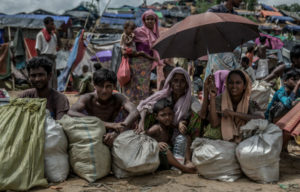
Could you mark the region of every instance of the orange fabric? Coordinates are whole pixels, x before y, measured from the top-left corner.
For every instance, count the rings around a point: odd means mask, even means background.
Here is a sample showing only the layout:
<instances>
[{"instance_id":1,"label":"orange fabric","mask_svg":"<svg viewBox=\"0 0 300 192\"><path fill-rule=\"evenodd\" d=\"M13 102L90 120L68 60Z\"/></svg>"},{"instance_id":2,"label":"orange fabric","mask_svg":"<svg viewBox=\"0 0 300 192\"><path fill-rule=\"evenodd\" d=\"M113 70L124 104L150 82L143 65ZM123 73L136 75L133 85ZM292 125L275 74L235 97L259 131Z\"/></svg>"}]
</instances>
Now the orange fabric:
<instances>
[{"instance_id":1,"label":"orange fabric","mask_svg":"<svg viewBox=\"0 0 300 192\"><path fill-rule=\"evenodd\" d=\"M261 15L262 13L263 17L274 16L284 16L279 12L271 11L261 10Z\"/></svg>"},{"instance_id":2,"label":"orange fabric","mask_svg":"<svg viewBox=\"0 0 300 192\"><path fill-rule=\"evenodd\" d=\"M222 135L223 139L228 141L233 140L237 142L241 141L240 132L240 127L246 124L248 122L246 121L231 117L224 117L224 115L221 119L221 127ZM249 101L251 93L251 81L248 75L244 73L247 82L245 91L243 96L239 104L238 104L236 112L247 114L248 114L249 105ZM233 111L233 107L228 88L228 75L226 82L226 88L222 96L221 108L223 112L226 108Z\"/></svg>"}]
</instances>

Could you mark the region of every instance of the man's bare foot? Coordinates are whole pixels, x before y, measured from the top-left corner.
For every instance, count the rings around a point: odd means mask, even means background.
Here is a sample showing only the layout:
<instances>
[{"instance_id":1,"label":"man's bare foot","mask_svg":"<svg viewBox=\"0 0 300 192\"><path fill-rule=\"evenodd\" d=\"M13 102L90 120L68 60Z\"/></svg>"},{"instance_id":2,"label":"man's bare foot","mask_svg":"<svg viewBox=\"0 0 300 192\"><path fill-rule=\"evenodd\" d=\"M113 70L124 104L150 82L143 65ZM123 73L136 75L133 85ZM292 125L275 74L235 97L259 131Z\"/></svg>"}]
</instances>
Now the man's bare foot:
<instances>
[{"instance_id":1,"label":"man's bare foot","mask_svg":"<svg viewBox=\"0 0 300 192\"><path fill-rule=\"evenodd\" d=\"M190 161L186 161L185 166L191 168L195 168L195 165Z\"/></svg>"}]
</instances>

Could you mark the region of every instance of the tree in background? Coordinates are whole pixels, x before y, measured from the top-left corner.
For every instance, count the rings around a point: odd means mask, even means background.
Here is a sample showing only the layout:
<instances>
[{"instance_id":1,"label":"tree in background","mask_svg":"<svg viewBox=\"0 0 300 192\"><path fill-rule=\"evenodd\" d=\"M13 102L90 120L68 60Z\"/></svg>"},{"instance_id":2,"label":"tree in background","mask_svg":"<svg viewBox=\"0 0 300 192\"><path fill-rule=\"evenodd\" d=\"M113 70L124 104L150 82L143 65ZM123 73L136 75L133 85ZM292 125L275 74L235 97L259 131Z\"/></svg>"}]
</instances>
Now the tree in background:
<instances>
[{"instance_id":1,"label":"tree in background","mask_svg":"<svg viewBox=\"0 0 300 192\"><path fill-rule=\"evenodd\" d=\"M296 3L293 4L292 3L289 7L287 4L282 4L275 7L278 9L280 9L293 12L300 12L300 4Z\"/></svg>"},{"instance_id":2,"label":"tree in background","mask_svg":"<svg viewBox=\"0 0 300 192\"><path fill-rule=\"evenodd\" d=\"M244 1L246 5L247 10L254 11L255 9L255 5L257 4L257 0L244 0Z\"/></svg>"},{"instance_id":3,"label":"tree in background","mask_svg":"<svg viewBox=\"0 0 300 192\"><path fill-rule=\"evenodd\" d=\"M197 13L202 13L206 12L209 8L215 5L216 5L218 0L196 0L196 3Z\"/></svg>"}]
</instances>

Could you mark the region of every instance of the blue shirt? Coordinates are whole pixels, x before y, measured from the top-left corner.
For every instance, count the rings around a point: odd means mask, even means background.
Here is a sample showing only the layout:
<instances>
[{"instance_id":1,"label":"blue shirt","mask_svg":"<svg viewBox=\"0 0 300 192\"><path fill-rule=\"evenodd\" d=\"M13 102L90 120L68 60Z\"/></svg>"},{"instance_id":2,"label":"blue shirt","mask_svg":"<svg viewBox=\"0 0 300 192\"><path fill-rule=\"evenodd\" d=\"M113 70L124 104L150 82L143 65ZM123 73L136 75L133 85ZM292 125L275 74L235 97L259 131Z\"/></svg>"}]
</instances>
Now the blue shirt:
<instances>
[{"instance_id":1,"label":"blue shirt","mask_svg":"<svg viewBox=\"0 0 300 192\"><path fill-rule=\"evenodd\" d=\"M289 109L293 108L292 107L292 102L297 98L295 97L300 95L300 88L298 91L296 96L293 92L289 95L287 93L284 86L277 91L275 93L271 101L268 105L267 109L265 113L265 118L268 119L269 117L269 113L270 109L274 103L279 101L282 102L283 105Z\"/></svg>"}]
</instances>

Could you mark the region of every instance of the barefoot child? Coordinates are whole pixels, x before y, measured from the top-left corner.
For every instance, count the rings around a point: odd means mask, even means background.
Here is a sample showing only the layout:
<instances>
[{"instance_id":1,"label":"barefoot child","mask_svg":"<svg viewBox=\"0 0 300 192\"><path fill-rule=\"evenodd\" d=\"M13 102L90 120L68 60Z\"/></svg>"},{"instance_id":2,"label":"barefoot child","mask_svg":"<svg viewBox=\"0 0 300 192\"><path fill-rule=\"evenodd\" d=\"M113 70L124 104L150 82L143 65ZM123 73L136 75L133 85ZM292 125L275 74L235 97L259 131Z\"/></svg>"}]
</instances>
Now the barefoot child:
<instances>
[{"instance_id":1,"label":"barefoot child","mask_svg":"<svg viewBox=\"0 0 300 192\"><path fill-rule=\"evenodd\" d=\"M121 40L120 44L122 48L122 54L128 56L135 56L133 57L141 56L147 58L151 60L157 60L153 57L152 57L144 52L142 51L137 52L135 44L133 40L135 35L134 34L133 32L136 27L136 26L133 21L127 21L124 25L124 31L121 37Z\"/></svg>"},{"instance_id":2,"label":"barefoot child","mask_svg":"<svg viewBox=\"0 0 300 192\"><path fill-rule=\"evenodd\" d=\"M158 123L149 128L146 132L146 134L152 137L159 143L160 153L160 169L169 169L170 165L175 167L179 169L183 172L189 173L193 173L195 172L195 168L196 167L192 166L183 165L176 160L173 155L170 149L171 141L171 139L174 127L172 125L174 113L172 109L172 102L165 98L160 100L154 105L153 111L155 115L155 117Z\"/></svg>"}]
</instances>

